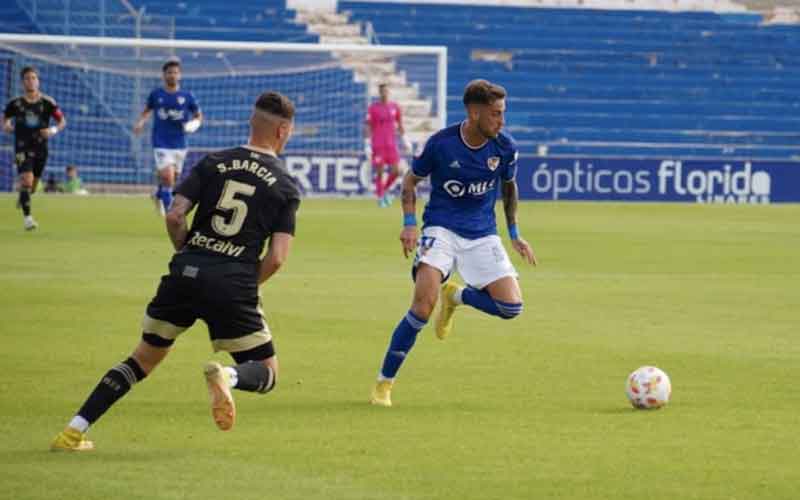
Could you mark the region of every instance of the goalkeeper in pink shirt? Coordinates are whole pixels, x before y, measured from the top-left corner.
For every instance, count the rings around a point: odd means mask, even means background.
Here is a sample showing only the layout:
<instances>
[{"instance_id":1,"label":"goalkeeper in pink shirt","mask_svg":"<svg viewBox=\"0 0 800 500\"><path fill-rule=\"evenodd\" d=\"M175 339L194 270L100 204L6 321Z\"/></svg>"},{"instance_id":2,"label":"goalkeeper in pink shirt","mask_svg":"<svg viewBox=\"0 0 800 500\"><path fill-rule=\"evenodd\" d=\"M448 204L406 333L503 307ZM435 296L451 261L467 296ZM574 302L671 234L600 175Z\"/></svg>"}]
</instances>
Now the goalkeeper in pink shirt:
<instances>
[{"instance_id":1,"label":"goalkeeper in pink shirt","mask_svg":"<svg viewBox=\"0 0 800 500\"><path fill-rule=\"evenodd\" d=\"M371 158L372 165L375 170L375 190L379 207L388 207L391 203L391 198L388 191L399 175L399 153L395 137L397 133L402 137L404 149L410 152L410 145L403 136L404 132L401 111L397 103L389 100L389 89L387 84L383 83L379 85L380 100L373 103L369 106L366 119L365 133L366 137L365 142L366 155ZM388 177L384 180L384 168L388 166Z\"/></svg>"}]
</instances>

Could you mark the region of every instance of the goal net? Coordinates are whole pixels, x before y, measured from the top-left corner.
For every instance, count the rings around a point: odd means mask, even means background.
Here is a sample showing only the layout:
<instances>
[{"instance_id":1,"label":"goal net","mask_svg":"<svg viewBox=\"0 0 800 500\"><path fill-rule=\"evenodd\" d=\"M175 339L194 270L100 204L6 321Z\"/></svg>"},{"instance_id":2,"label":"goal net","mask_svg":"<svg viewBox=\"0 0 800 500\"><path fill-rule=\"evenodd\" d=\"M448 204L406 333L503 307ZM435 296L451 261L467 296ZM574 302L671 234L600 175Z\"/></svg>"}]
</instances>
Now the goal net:
<instances>
[{"instance_id":1,"label":"goal net","mask_svg":"<svg viewBox=\"0 0 800 500\"><path fill-rule=\"evenodd\" d=\"M188 136L189 150L183 176L204 153L245 143L247 138L249 113L256 97L265 90L276 90L289 96L296 105L295 132L285 151L287 164L308 194L363 194L370 186L364 153L363 127L367 106L377 95L378 83L389 82L393 100L400 102L408 137L417 147L434 131L446 123L446 49L441 47L252 43L206 41L134 39L0 34L0 100L4 104L23 92L19 71L30 64L39 71L42 92L55 98L67 116L67 129L51 140L46 176L52 175L60 182L67 165L77 165L82 181L95 191L145 192L154 181L154 161L151 143L151 122L141 135L133 134L132 126L144 107L149 92L162 85L161 68L165 61L178 58L182 67L181 88L193 92L205 116L201 130ZM0 191L14 188L13 138L5 133L0 144L1 177Z\"/></svg>"}]
</instances>

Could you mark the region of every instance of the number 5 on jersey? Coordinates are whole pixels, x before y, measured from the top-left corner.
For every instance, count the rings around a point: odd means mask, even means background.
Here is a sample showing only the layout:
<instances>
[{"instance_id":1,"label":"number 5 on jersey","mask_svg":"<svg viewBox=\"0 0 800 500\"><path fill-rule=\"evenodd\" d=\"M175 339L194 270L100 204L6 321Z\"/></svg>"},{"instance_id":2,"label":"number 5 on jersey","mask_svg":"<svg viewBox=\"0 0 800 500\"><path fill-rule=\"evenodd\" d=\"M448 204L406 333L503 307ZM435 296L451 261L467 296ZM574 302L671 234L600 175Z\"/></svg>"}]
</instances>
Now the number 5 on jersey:
<instances>
[{"instance_id":1,"label":"number 5 on jersey","mask_svg":"<svg viewBox=\"0 0 800 500\"><path fill-rule=\"evenodd\" d=\"M248 206L243 200L236 198L237 194L248 197L254 194L256 190L255 186L234 180L228 179L225 183L222 194L217 204L217 208L226 212L232 211L229 222L226 222L225 217L218 215L214 215L211 220L213 229L221 236L230 237L234 236L239 233L246 218L248 211Z\"/></svg>"}]
</instances>

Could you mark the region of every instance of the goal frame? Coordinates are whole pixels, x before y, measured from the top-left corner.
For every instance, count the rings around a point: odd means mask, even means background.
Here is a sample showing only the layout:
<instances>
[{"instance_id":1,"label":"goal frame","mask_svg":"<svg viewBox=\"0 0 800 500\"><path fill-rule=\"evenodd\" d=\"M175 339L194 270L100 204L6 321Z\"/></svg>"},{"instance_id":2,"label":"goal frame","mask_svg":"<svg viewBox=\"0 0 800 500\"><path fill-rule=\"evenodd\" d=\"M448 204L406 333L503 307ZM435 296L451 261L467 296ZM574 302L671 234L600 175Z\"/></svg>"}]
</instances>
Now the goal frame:
<instances>
[{"instance_id":1,"label":"goal frame","mask_svg":"<svg viewBox=\"0 0 800 500\"><path fill-rule=\"evenodd\" d=\"M99 37L0 33L0 42L51 45L86 45L102 47L157 48L165 49L198 49L244 51L258 51L307 52L343 52L390 55L431 55L436 57L437 84L436 107L436 120L440 129L447 125L447 46L346 44L258 42L215 41L205 40Z\"/></svg>"}]
</instances>

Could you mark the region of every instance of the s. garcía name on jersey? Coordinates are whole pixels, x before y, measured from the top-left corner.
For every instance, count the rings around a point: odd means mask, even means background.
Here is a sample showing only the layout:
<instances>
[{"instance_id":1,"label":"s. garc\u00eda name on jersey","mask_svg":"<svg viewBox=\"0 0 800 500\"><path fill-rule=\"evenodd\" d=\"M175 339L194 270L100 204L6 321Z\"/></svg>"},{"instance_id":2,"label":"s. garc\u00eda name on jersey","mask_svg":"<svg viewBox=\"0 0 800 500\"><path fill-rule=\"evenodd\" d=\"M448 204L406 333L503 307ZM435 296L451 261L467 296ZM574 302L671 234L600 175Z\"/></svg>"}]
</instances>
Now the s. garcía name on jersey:
<instances>
[{"instance_id":1,"label":"s. garc\u00eda name on jersey","mask_svg":"<svg viewBox=\"0 0 800 500\"><path fill-rule=\"evenodd\" d=\"M769 203L771 190L771 178L768 172L762 171L752 172L752 166L750 162L745 162L742 168L734 170L730 164L724 164L722 168L705 170L695 169L685 171L682 161L665 160L660 163L657 174L658 178L658 191L661 195L671 191L678 195L689 195L695 197L699 203Z\"/></svg>"},{"instance_id":2,"label":"s. garc\u00eda name on jersey","mask_svg":"<svg viewBox=\"0 0 800 500\"><path fill-rule=\"evenodd\" d=\"M239 257L245 249L245 245L235 245L228 241L219 240L216 238L204 235L197 231L192 236L186 244L233 257Z\"/></svg>"},{"instance_id":3,"label":"s. garc\u00eda name on jersey","mask_svg":"<svg viewBox=\"0 0 800 500\"><path fill-rule=\"evenodd\" d=\"M231 171L242 170L247 171L255 175L270 186L277 182L277 178L271 173L269 169L258 162L254 160L243 159L245 160L234 159L229 164L223 163L219 163L216 167L221 174Z\"/></svg>"}]
</instances>

